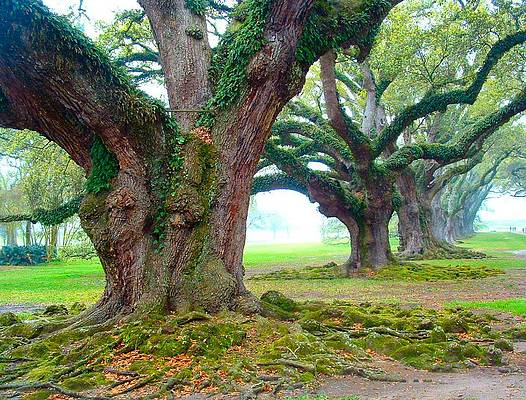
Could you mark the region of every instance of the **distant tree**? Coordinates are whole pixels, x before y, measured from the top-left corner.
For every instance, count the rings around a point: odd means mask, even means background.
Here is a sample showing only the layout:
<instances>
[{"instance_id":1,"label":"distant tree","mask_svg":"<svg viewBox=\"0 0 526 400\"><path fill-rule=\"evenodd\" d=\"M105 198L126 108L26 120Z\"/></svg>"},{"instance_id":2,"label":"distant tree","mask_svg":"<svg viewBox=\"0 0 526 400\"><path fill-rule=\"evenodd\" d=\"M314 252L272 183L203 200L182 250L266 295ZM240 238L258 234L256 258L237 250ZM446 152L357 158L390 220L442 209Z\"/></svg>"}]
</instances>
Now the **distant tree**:
<instances>
[{"instance_id":1,"label":"distant tree","mask_svg":"<svg viewBox=\"0 0 526 400\"><path fill-rule=\"evenodd\" d=\"M326 244L330 244L344 241L349 242L349 234L347 229L345 225L336 218L327 218L323 220L321 227L321 236L322 242Z\"/></svg>"},{"instance_id":2,"label":"distant tree","mask_svg":"<svg viewBox=\"0 0 526 400\"><path fill-rule=\"evenodd\" d=\"M489 112L482 115L472 112L467 124L448 131L440 123L433 127L433 121L439 120L440 114L458 111L475 103L487 81L510 69L521 67L514 59L526 40L523 21L518 25L505 23L510 17L481 3L473 14L473 9L465 10L449 2L431 6L417 2L398 9L390 17L368 59L357 58L347 52L328 53L320 59L321 89L291 103L273 129L273 136L267 144L264 158L260 164L262 170L272 164L283 172L256 176L255 191L287 187L301 191L320 204L320 211L328 217L336 217L346 225L351 237L352 253L343 270L349 273L360 268L378 268L390 263L393 259L389 245L388 223L395 209L411 211L405 214L399 211L400 224L408 235L402 234L402 242L408 254L420 254L441 245L432 235L430 215L420 212L412 166L421 162L430 177L437 171L462 164L479 153L485 141L502 126L526 109L526 85L520 84L488 103ZM488 34L488 21L499 21L503 35ZM419 26L416 14L429 19L429 27ZM427 136L416 134L422 124L430 126ZM390 58L389 49L391 45L400 53ZM312 168L313 162L325 165L324 169ZM412 185L414 199L410 199L408 184ZM392 78L392 70L399 71L399 75ZM375 53L381 61L375 62Z\"/></svg>"},{"instance_id":3,"label":"distant tree","mask_svg":"<svg viewBox=\"0 0 526 400\"><path fill-rule=\"evenodd\" d=\"M18 182L17 175L2 173L0 176L0 216L17 214L26 207ZM10 222L1 223L2 235L4 238L4 244L11 246L14 246L18 245L18 233L22 228L21 222L15 221Z\"/></svg>"},{"instance_id":4,"label":"distant tree","mask_svg":"<svg viewBox=\"0 0 526 400\"><path fill-rule=\"evenodd\" d=\"M83 192L85 182L84 173L61 148L34 132L24 130L20 131L0 129L0 135L3 139L0 143L0 153L5 155L4 160L16 174L17 178L16 187L17 192L15 197L18 204L18 214L36 215L41 210L55 209L66 203L75 199ZM70 223L70 229L68 229L68 221L60 219L45 225L40 239L36 238L37 232L32 233L32 221L27 221L25 225L25 244L30 244L34 241L47 245L49 250L48 258L57 252L59 229L63 226L63 234L67 234L76 223ZM17 214L11 210L10 215Z\"/></svg>"}]
</instances>

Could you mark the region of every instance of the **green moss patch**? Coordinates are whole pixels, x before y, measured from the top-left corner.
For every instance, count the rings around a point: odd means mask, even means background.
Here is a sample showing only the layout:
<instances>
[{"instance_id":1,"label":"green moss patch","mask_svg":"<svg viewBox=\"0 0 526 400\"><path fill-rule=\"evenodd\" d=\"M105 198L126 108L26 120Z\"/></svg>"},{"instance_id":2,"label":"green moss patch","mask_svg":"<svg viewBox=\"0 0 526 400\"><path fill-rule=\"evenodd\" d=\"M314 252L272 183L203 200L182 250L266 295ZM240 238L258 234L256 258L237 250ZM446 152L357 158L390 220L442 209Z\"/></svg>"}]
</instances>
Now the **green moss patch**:
<instances>
[{"instance_id":1,"label":"green moss patch","mask_svg":"<svg viewBox=\"0 0 526 400\"><path fill-rule=\"evenodd\" d=\"M16 372L11 379L29 382L53 382L61 388L79 393L89 393L94 389L105 396L127 395L133 399L140 387L141 396L153 394L180 396L191 393L221 394L259 389L271 391L278 387L284 390L298 383L310 385L321 375L356 374L374 379L389 379L387 375L370 366L371 360L380 355L394 359L413 367L430 370L447 370L466 367L475 363L483 365L502 363L505 352L510 350L510 342L491 329L492 317L477 315L460 308L435 310L418 307L407 309L392 305L308 302L302 303L289 299L279 292L270 291L262 295L262 306L269 317L256 315L248 317L230 312L223 312L214 316L198 312L181 315L151 316L104 330L99 327L62 330L38 340L27 340L45 328L31 329L31 324L17 323L0 329L0 336L5 344L2 355L7 371ZM44 396L43 391L31 391L28 396ZM61 316L49 317L61 321Z\"/></svg>"},{"instance_id":2,"label":"green moss patch","mask_svg":"<svg viewBox=\"0 0 526 400\"><path fill-rule=\"evenodd\" d=\"M374 279L387 280L412 281L429 281L481 279L493 276L504 274L504 271L480 265L454 265L440 266L423 264L409 263L407 264L397 264L384 267L377 272L369 271L364 271L358 274L357 277L366 277ZM338 267L335 263L330 263L326 265L318 267L310 267L294 269L285 269L265 274L257 275L251 278L255 280L305 280L328 279L336 279L341 277Z\"/></svg>"},{"instance_id":3,"label":"green moss patch","mask_svg":"<svg viewBox=\"0 0 526 400\"><path fill-rule=\"evenodd\" d=\"M373 276L378 279L388 279L410 281L430 281L453 280L463 280L480 279L503 274L504 272L500 270L479 265L458 265L440 266L421 264L406 264L402 265L390 266L382 269Z\"/></svg>"},{"instance_id":4,"label":"green moss patch","mask_svg":"<svg viewBox=\"0 0 526 400\"><path fill-rule=\"evenodd\" d=\"M340 277L338 273L338 266L334 263L330 263L322 266L309 266L302 268L289 268L264 274L256 275L248 279L257 280L293 280L302 279L306 280L327 279L335 279Z\"/></svg>"}]
</instances>

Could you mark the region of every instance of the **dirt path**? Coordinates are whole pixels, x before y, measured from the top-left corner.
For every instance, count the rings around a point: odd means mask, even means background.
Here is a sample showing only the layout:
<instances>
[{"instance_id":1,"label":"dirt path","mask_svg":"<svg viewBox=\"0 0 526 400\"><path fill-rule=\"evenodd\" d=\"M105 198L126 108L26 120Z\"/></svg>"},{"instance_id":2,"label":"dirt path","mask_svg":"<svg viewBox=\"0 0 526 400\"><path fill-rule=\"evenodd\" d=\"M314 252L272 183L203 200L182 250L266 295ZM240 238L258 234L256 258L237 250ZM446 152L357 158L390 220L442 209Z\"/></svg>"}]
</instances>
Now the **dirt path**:
<instances>
[{"instance_id":1,"label":"dirt path","mask_svg":"<svg viewBox=\"0 0 526 400\"><path fill-rule=\"evenodd\" d=\"M525 342L517 344L516 351L510 357L510 365L506 367L481 367L454 373L438 373L415 370L392 361L382 361L375 364L387 372L399 375L407 380L406 382L398 383L390 383L371 381L358 377L345 377L333 378L326 380L315 394L323 394L333 398L355 395L364 400L451 400L455 399L486 400L526 400L526 346Z\"/></svg>"},{"instance_id":2,"label":"dirt path","mask_svg":"<svg viewBox=\"0 0 526 400\"><path fill-rule=\"evenodd\" d=\"M31 312L42 311L45 307L41 305L37 304L2 304L4 305L0 305L0 314L2 313L11 312L16 313L27 312Z\"/></svg>"}]
</instances>

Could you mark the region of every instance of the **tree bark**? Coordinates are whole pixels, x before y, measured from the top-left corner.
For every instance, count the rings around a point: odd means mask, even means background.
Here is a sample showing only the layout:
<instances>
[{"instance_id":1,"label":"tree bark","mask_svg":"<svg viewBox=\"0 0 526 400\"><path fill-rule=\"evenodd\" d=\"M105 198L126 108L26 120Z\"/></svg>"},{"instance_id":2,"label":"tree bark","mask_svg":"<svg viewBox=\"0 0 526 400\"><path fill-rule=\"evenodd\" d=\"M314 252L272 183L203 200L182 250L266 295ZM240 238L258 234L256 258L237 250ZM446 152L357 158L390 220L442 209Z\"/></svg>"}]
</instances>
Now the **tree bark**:
<instances>
[{"instance_id":1,"label":"tree bark","mask_svg":"<svg viewBox=\"0 0 526 400\"><path fill-rule=\"evenodd\" d=\"M6 235L7 243L5 243L9 246L17 246L17 228L16 224L11 223L7 223L9 224L6 224Z\"/></svg>"},{"instance_id":2,"label":"tree bark","mask_svg":"<svg viewBox=\"0 0 526 400\"><path fill-rule=\"evenodd\" d=\"M373 179L370 183L375 182L377 186L369 186L367 194L367 206L361 215L351 219L352 223L349 223L349 216L340 219L347 227L350 233L352 250L349 260L344 265L344 270L347 275L364 270L377 270L388 265L394 261L390 246L388 225L393 212L392 199L392 187L389 187L389 181L383 182L385 186L380 183L378 179Z\"/></svg>"},{"instance_id":3,"label":"tree bark","mask_svg":"<svg viewBox=\"0 0 526 400\"><path fill-rule=\"evenodd\" d=\"M194 13L188 6L187 0L140 0L139 2L147 13L159 50L160 57L170 104L176 115L180 127L185 130L190 130L200 114L196 112L180 111L183 110L197 110L203 108L211 94L211 90L208 77L208 70L210 66L210 50L205 16Z\"/></svg>"},{"instance_id":4,"label":"tree bark","mask_svg":"<svg viewBox=\"0 0 526 400\"><path fill-rule=\"evenodd\" d=\"M424 254L427 248L431 243L431 238L427 236L430 234L429 230L422 226L422 219L415 180L414 176L412 171L407 168L400 173L397 179L397 186L402 196L402 200L398 211L399 223L398 227L400 239L399 251L401 256L406 257L412 257Z\"/></svg>"},{"instance_id":5,"label":"tree bark","mask_svg":"<svg viewBox=\"0 0 526 400\"><path fill-rule=\"evenodd\" d=\"M400 243L399 248L400 256L404 258L423 258L439 256L445 252L451 252L452 247L448 245L450 243L450 237L447 232L448 218L440 204L440 196L433 196L433 192L427 191L421 194L417 188L414 173L409 169L405 169L397 179L397 185L402 195L402 200L398 210Z\"/></svg>"},{"instance_id":6,"label":"tree bark","mask_svg":"<svg viewBox=\"0 0 526 400\"><path fill-rule=\"evenodd\" d=\"M32 224L30 221L26 221L25 228L24 244L29 247L32 243L32 234L31 236L32 228Z\"/></svg>"}]
</instances>

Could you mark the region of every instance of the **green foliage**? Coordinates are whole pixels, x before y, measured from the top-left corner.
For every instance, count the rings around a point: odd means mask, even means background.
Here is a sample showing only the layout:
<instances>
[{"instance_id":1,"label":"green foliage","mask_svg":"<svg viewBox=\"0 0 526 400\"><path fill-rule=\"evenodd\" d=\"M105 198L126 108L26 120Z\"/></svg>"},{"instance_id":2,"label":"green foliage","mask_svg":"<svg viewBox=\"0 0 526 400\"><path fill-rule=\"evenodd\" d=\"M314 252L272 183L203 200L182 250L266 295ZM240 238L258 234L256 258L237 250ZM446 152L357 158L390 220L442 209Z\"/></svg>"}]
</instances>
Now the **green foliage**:
<instances>
[{"instance_id":1,"label":"green foliage","mask_svg":"<svg viewBox=\"0 0 526 400\"><path fill-rule=\"evenodd\" d=\"M327 218L329 219L324 219L321 228L321 239L324 244L339 243L349 243L350 239L348 230L342 222L335 218Z\"/></svg>"},{"instance_id":2,"label":"green foliage","mask_svg":"<svg viewBox=\"0 0 526 400\"><path fill-rule=\"evenodd\" d=\"M111 188L110 180L117 176L119 168L118 162L114 154L109 151L104 144L101 138L95 135L93 144L91 149L92 169L86 183L86 192L98 194L97 193L108 190Z\"/></svg>"},{"instance_id":3,"label":"green foliage","mask_svg":"<svg viewBox=\"0 0 526 400\"><path fill-rule=\"evenodd\" d=\"M54 226L66 221L77 213L84 189L85 182L84 173L60 147L35 132L24 130L17 131L6 129L0 129L0 133L4 139L0 145L0 151L6 155L5 160L16 173L8 173L5 183L3 201L5 217L0 217L0 221L31 221L35 223L39 222L46 227Z\"/></svg>"},{"instance_id":4,"label":"green foliage","mask_svg":"<svg viewBox=\"0 0 526 400\"><path fill-rule=\"evenodd\" d=\"M377 273L369 272L368 277L381 280L414 281L414 282L423 281L460 280L480 279L503 274L503 271L495 268L486 267L481 265L455 265L441 266L418 264L410 264L390 265L380 269ZM256 280L298 280L337 279L341 277L337 264L330 263L320 267L310 267L291 269L285 269L255 276L250 279Z\"/></svg>"},{"instance_id":5,"label":"green foliage","mask_svg":"<svg viewBox=\"0 0 526 400\"><path fill-rule=\"evenodd\" d=\"M163 73L160 64L158 51L150 24L143 9L133 9L116 13L113 21L106 23L98 23L99 34L97 37L97 45L102 46L109 54L117 65L127 68L132 76L135 82L147 82L152 81L162 84L163 78Z\"/></svg>"},{"instance_id":6,"label":"green foliage","mask_svg":"<svg viewBox=\"0 0 526 400\"><path fill-rule=\"evenodd\" d=\"M34 265L43 263L47 261L47 249L45 246L37 245L31 245L29 246L3 246L0 251L0 265L13 265L17 266L26 265Z\"/></svg>"},{"instance_id":7,"label":"green foliage","mask_svg":"<svg viewBox=\"0 0 526 400\"><path fill-rule=\"evenodd\" d=\"M88 260L92 259L97 258L97 253L94 247L90 242L85 244L78 244L63 246L59 249L59 253L58 255L59 259L65 260L74 259L83 259Z\"/></svg>"},{"instance_id":8,"label":"green foliage","mask_svg":"<svg viewBox=\"0 0 526 400\"><path fill-rule=\"evenodd\" d=\"M201 40L204 38L204 34L201 29L195 26L194 27L190 27L185 30L186 34L191 37L192 37L197 40Z\"/></svg>"},{"instance_id":9,"label":"green foliage","mask_svg":"<svg viewBox=\"0 0 526 400\"><path fill-rule=\"evenodd\" d=\"M384 0L346 0L335 3L325 0L319 0L314 3L313 9L305 26L299 42L296 57L297 61L302 65L307 67L316 61L321 54L330 49L336 49L351 38L355 37L364 27L369 25L374 17L383 14L392 7L391 2ZM377 30L373 29L361 44L364 48L370 46Z\"/></svg>"},{"instance_id":10,"label":"green foliage","mask_svg":"<svg viewBox=\"0 0 526 400\"><path fill-rule=\"evenodd\" d=\"M203 16L206 14L207 10L210 5L210 0L186 0L186 4L187 8L191 10L194 14L201 16Z\"/></svg>"},{"instance_id":11,"label":"green foliage","mask_svg":"<svg viewBox=\"0 0 526 400\"><path fill-rule=\"evenodd\" d=\"M32 215L33 220L40 223L45 226L50 226L57 225L63 222L67 219L78 213L82 197L77 197L72 199L58 207L52 210L47 210L39 208L34 211Z\"/></svg>"}]
</instances>

